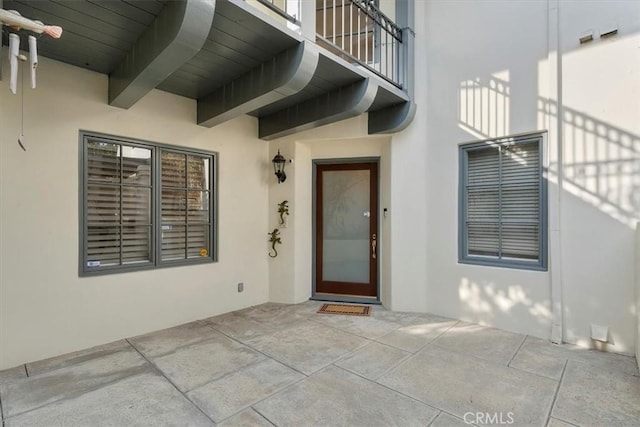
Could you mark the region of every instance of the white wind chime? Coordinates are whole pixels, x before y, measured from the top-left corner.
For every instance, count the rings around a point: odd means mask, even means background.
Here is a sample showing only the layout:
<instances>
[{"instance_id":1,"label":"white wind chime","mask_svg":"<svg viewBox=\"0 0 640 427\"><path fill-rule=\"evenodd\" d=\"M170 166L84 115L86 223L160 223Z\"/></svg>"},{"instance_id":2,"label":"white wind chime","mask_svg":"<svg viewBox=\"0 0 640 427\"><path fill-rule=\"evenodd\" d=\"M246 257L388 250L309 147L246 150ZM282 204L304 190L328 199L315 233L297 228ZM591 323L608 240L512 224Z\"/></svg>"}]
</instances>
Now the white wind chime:
<instances>
[{"instance_id":1,"label":"white wind chime","mask_svg":"<svg viewBox=\"0 0 640 427\"><path fill-rule=\"evenodd\" d=\"M29 31L36 34L45 34L56 39L60 38L62 34L62 28L58 26L54 26L44 25L42 22L22 17L17 11L0 9L0 24L7 27L9 34L9 52L10 72L9 89L14 95L17 93L18 71L18 60L24 61L28 58L20 53L20 40L19 31ZM30 76L32 89L36 89L36 69L38 64L37 49L37 39L33 34L28 35ZM18 139L18 143L25 152L26 150L23 144L24 138L23 132L24 128L24 78L22 81L22 95L21 133Z\"/></svg>"}]
</instances>

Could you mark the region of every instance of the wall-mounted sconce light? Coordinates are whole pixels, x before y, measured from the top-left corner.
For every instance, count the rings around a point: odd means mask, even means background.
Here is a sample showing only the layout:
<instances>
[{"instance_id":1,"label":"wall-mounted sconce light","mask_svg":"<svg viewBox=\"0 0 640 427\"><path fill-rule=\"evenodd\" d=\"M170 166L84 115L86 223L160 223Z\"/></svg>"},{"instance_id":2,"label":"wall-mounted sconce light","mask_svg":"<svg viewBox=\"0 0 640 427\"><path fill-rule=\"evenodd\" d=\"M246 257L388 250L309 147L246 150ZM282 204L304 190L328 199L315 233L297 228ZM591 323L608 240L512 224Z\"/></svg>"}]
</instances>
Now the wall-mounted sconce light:
<instances>
[{"instance_id":1,"label":"wall-mounted sconce light","mask_svg":"<svg viewBox=\"0 0 640 427\"><path fill-rule=\"evenodd\" d=\"M286 181L286 175L284 170L285 168L286 159L281 155L279 149L277 153L272 160L273 165L275 174L278 180L278 184Z\"/></svg>"}]
</instances>

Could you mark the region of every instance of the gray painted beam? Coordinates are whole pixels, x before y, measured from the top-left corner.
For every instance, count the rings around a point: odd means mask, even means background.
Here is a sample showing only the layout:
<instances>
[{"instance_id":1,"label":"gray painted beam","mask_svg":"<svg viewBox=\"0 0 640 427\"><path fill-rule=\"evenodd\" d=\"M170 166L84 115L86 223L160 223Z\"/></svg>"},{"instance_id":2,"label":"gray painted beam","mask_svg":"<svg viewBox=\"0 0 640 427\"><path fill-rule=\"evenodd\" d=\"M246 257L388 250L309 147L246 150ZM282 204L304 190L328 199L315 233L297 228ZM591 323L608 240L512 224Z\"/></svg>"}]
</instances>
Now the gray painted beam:
<instances>
[{"instance_id":1,"label":"gray painted beam","mask_svg":"<svg viewBox=\"0 0 640 427\"><path fill-rule=\"evenodd\" d=\"M129 108L200 51L204 44L212 26L215 9L215 0L182 0L168 2L152 24L143 33L123 60L109 76L109 105L124 108Z\"/></svg>"},{"instance_id":2,"label":"gray painted beam","mask_svg":"<svg viewBox=\"0 0 640 427\"><path fill-rule=\"evenodd\" d=\"M197 120L199 125L210 127L217 125L223 122L258 109L299 92L308 84L313 76L318 64L319 52L317 46L307 40L281 53L251 70L245 74L226 84L198 101L197 110Z\"/></svg>"},{"instance_id":3,"label":"gray painted beam","mask_svg":"<svg viewBox=\"0 0 640 427\"><path fill-rule=\"evenodd\" d=\"M388 107L375 111L369 112L368 121L368 134L386 134L398 132L404 130L412 121L415 115L416 109L416 104L411 101L406 102Z\"/></svg>"},{"instance_id":4,"label":"gray painted beam","mask_svg":"<svg viewBox=\"0 0 640 427\"><path fill-rule=\"evenodd\" d=\"M366 78L315 98L284 109L259 119L259 138L266 140L270 140L342 120L363 114L372 105L378 90L378 85L372 78Z\"/></svg>"}]
</instances>

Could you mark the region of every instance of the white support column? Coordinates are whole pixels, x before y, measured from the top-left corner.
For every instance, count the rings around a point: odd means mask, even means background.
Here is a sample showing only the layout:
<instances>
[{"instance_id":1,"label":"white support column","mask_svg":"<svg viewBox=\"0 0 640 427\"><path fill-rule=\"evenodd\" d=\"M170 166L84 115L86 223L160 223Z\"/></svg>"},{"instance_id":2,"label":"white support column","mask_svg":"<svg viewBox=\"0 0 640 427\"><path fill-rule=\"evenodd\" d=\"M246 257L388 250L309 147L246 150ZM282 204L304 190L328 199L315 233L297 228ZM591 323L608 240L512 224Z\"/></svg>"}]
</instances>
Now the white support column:
<instances>
[{"instance_id":1,"label":"white support column","mask_svg":"<svg viewBox=\"0 0 640 427\"><path fill-rule=\"evenodd\" d=\"M301 31L302 36L311 41L315 43L316 31L316 4L315 0L300 0L300 11Z\"/></svg>"}]
</instances>

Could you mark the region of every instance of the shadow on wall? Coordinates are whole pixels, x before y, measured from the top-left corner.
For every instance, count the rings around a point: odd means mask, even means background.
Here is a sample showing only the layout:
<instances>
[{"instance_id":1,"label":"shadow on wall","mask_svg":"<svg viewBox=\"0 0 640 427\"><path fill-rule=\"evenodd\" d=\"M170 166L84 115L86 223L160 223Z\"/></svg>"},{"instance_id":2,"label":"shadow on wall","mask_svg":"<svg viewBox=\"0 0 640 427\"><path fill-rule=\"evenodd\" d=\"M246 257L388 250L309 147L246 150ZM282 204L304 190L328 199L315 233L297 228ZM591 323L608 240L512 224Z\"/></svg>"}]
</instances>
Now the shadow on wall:
<instances>
[{"instance_id":1,"label":"shadow on wall","mask_svg":"<svg viewBox=\"0 0 640 427\"><path fill-rule=\"evenodd\" d=\"M557 103L541 97L535 99L538 124L545 123L547 115L560 118L562 129L562 157L558 159L557 153L551 153L548 174L550 190L558 183L562 182L564 218L571 240L565 242L565 280L572 285L567 291L564 312L567 341L591 347L588 328L590 323L617 325L610 338L609 345L630 348L627 329L635 314L633 304L621 304L621 300L633 299L626 283L627 272L633 263L632 234L628 231L633 230L640 215L640 136L593 116L566 106L559 109ZM487 139L507 136L512 132L510 112L515 94L509 84L509 71L503 71L486 78L476 78L459 83L457 126L462 130L478 139ZM535 303L536 295L527 295L521 285L509 286L503 292L493 282L467 276L458 286L459 296L463 313L484 323L495 324L494 320L506 314L533 317L538 325L549 324L551 320L548 300ZM620 310L602 310L602 307L616 307ZM580 248L598 248L584 251Z\"/></svg>"},{"instance_id":2,"label":"shadow on wall","mask_svg":"<svg viewBox=\"0 0 640 427\"><path fill-rule=\"evenodd\" d=\"M624 130L568 107L563 107L562 120L564 132L563 171L564 189L578 198L590 204L632 229L640 213L640 136L628 132ZM541 99L538 102L540 112L544 113L557 111L557 104ZM549 169L550 175L558 175L558 162L552 162Z\"/></svg>"},{"instance_id":3,"label":"shadow on wall","mask_svg":"<svg viewBox=\"0 0 640 427\"><path fill-rule=\"evenodd\" d=\"M551 323L550 301L546 300L542 301L535 301L528 296L524 288L519 285L512 285L505 289L498 288L494 282L487 280L474 280L467 278L463 278L458 287L458 295L463 308L463 315L469 315L472 320L482 324L495 325L500 316L512 319L535 318L540 330L546 333ZM510 328L504 328L516 330L518 328Z\"/></svg>"},{"instance_id":4,"label":"shadow on wall","mask_svg":"<svg viewBox=\"0 0 640 427\"><path fill-rule=\"evenodd\" d=\"M569 107L563 106L562 111L563 137L563 162L562 177L565 191L595 207L630 228L634 228L640 212L640 137L625 130ZM477 78L461 82L459 92L458 121L460 128L480 139L506 136L510 135L510 90L508 80L493 76L485 79ZM538 123L544 123L544 115L555 116L559 114L557 103L540 97L537 101ZM549 171L550 177L558 178L559 170L558 161L550 162Z\"/></svg>"},{"instance_id":5,"label":"shadow on wall","mask_svg":"<svg viewBox=\"0 0 640 427\"><path fill-rule=\"evenodd\" d=\"M477 78L461 82L459 91L458 120L459 126L468 133L480 139L486 139L494 137L510 135L510 89L508 79L508 71L501 72L507 79L501 79L493 76L488 79Z\"/></svg>"}]
</instances>

